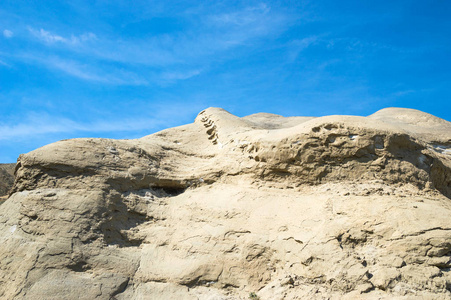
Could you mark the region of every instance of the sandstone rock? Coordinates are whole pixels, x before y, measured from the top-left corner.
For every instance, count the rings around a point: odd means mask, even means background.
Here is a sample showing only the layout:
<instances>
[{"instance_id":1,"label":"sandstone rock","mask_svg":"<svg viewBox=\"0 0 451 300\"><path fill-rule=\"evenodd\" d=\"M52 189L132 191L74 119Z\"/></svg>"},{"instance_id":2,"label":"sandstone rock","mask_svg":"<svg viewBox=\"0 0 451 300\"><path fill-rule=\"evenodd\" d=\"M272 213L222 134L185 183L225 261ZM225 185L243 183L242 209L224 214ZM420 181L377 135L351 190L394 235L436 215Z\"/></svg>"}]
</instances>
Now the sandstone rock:
<instances>
[{"instance_id":1,"label":"sandstone rock","mask_svg":"<svg viewBox=\"0 0 451 300\"><path fill-rule=\"evenodd\" d=\"M367 117L335 116L316 118L289 118L268 114L259 114L238 118L221 109L210 108L200 113L193 124L170 129L136 140L78 139L61 141L20 156L11 196L0 208L0 298L5 299L249 299L250 294L266 299L449 299L451 295L450 257L451 251L451 123L421 112L407 109L386 109Z\"/></svg>"},{"instance_id":2,"label":"sandstone rock","mask_svg":"<svg viewBox=\"0 0 451 300\"><path fill-rule=\"evenodd\" d=\"M0 164L0 201L6 200L8 192L9 192L13 185L14 181L14 174L15 164Z\"/></svg>"}]
</instances>

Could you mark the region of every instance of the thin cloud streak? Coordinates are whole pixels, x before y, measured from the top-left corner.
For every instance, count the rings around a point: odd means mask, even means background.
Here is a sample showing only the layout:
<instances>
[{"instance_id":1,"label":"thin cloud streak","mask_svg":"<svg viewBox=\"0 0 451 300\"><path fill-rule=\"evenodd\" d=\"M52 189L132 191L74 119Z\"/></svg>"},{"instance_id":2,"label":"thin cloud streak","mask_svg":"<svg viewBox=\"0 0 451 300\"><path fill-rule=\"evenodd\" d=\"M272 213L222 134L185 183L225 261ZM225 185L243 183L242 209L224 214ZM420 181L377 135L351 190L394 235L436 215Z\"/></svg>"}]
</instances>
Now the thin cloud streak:
<instances>
[{"instance_id":1,"label":"thin cloud streak","mask_svg":"<svg viewBox=\"0 0 451 300\"><path fill-rule=\"evenodd\" d=\"M243 10L235 11L233 12L214 15L210 17L213 22L222 25L230 26L231 25L243 26L247 26L257 22L261 21L264 16L271 10L267 5L262 3L260 5L252 7L248 7Z\"/></svg>"},{"instance_id":2,"label":"thin cloud streak","mask_svg":"<svg viewBox=\"0 0 451 300\"><path fill-rule=\"evenodd\" d=\"M317 42L318 38L318 36L310 36L299 40L295 40L290 43L289 48L289 55L288 53L289 58L289 62L293 62L297 59L301 52Z\"/></svg>"},{"instance_id":3,"label":"thin cloud streak","mask_svg":"<svg viewBox=\"0 0 451 300\"><path fill-rule=\"evenodd\" d=\"M216 43L211 45L218 45L225 50L241 45L245 45L257 38L268 37L281 33L296 19L286 14L280 13L275 11L271 11L271 8L265 4L261 4L257 6L249 7L236 11L219 14L213 14L208 17L206 22L208 27L212 27L217 38Z\"/></svg>"},{"instance_id":4,"label":"thin cloud streak","mask_svg":"<svg viewBox=\"0 0 451 300\"><path fill-rule=\"evenodd\" d=\"M67 74L84 80L108 84L117 85L146 85L149 83L147 81L141 78L136 74L132 72L121 70L112 70L112 72L106 72L100 68L96 68L92 66L90 66L73 61L68 60L64 60L57 58L53 58L46 62L47 67L59 70Z\"/></svg>"},{"instance_id":5,"label":"thin cloud streak","mask_svg":"<svg viewBox=\"0 0 451 300\"><path fill-rule=\"evenodd\" d=\"M0 140L4 141L21 139L58 133L71 134L83 132L88 133L124 132L129 131L151 130L157 126L162 125L164 121L153 119L142 119L110 121L107 120L88 123L81 123L65 118L52 118L49 116L42 118L33 117L27 121L27 122L15 125L0 125Z\"/></svg>"},{"instance_id":6,"label":"thin cloud streak","mask_svg":"<svg viewBox=\"0 0 451 300\"><path fill-rule=\"evenodd\" d=\"M3 36L8 39L13 37L14 35L15 34L11 31L7 29L6 29L4 30L3 31Z\"/></svg>"},{"instance_id":7,"label":"thin cloud streak","mask_svg":"<svg viewBox=\"0 0 451 300\"><path fill-rule=\"evenodd\" d=\"M122 85L137 86L148 85L149 81L142 76L132 71L131 71L106 64L101 64L94 62L92 64L82 63L75 60L65 59L58 56L47 56L36 53L20 53L15 55L16 59L29 63L36 64L43 66L51 71L64 73L66 75L90 82L95 83L100 83L110 85Z\"/></svg>"},{"instance_id":8,"label":"thin cloud streak","mask_svg":"<svg viewBox=\"0 0 451 300\"><path fill-rule=\"evenodd\" d=\"M5 67L10 67L10 65L5 62L1 60L0 61L0 65L7 66Z\"/></svg>"},{"instance_id":9,"label":"thin cloud streak","mask_svg":"<svg viewBox=\"0 0 451 300\"><path fill-rule=\"evenodd\" d=\"M127 39L115 40L99 37L95 34L90 32L77 36L72 35L68 36L59 35L42 28L38 30L28 26L29 33L48 46L59 44L78 47L68 47L68 50L93 58L113 62L132 64L140 64L149 66L162 67L171 65L186 64L186 62L203 62L207 57L247 43L249 41L259 38L276 34L288 26L289 17L283 14L274 12L265 4L253 7L248 7L230 12L217 14L211 14L198 24L188 28L182 33L167 34L138 39ZM89 45L85 44L89 41Z\"/></svg>"},{"instance_id":10,"label":"thin cloud streak","mask_svg":"<svg viewBox=\"0 0 451 300\"><path fill-rule=\"evenodd\" d=\"M192 70L188 71L178 71L168 72L164 72L161 74L161 78L164 80L170 81L181 80L185 80L196 76L200 74L201 72L201 70Z\"/></svg>"},{"instance_id":11,"label":"thin cloud streak","mask_svg":"<svg viewBox=\"0 0 451 300\"><path fill-rule=\"evenodd\" d=\"M78 36L71 35L69 38L54 34L41 28L39 31L31 27L28 27L29 32L34 36L40 40L48 44L61 43L69 45L78 45L82 42L85 42L91 40L96 40L97 36L93 33L89 32Z\"/></svg>"},{"instance_id":12,"label":"thin cloud streak","mask_svg":"<svg viewBox=\"0 0 451 300\"><path fill-rule=\"evenodd\" d=\"M293 17L280 12L274 11L266 3L223 12L215 11L209 12L205 18L200 19L190 16L193 23L182 32L176 32L168 34L159 34L143 38L108 38L106 34L87 32L80 35L61 32L56 33L46 28L38 28L28 25L29 38L31 43L38 43L42 47L27 47L25 53L19 54L13 53L9 54L13 61L26 62L43 66L52 71L57 72L85 81L98 84L113 85L147 86L154 84L165 87L197 76L209 69L219 56L223 60L233 59L236 55L232 50L241 47L256 47L258 41L281 33L288 27ZM206 13L201 11L196 14Z\"/></svg>"},{"instance_id":13,"label":"thin cloud streak","mask_svg":"<svg viewBox=\"0 0 451 300\"><path fill-rule=\"evenodd\" d=\"M4 123L0 123L0 141L6 141L5 144L12 141L32 139L46 139L50 136L57 134L70 137L80 133L86 134L90 136L96 136L101 133L114 133L114 134L126 132L135 135L143 132L143 136L154 133L156 130L160 130L179 122L192 122L192 119L185 119L190 114L194 115L204 108L204 104L196 103L174 102L166 99L164 106L162 101L158 104L147 107L146 110L153 111L151 115L144 112L136 118L128 118L98 119L94 113L90 112L90 120L82 121L77 121L69 118L51 115L47 113L40 113L34 112L21 117L19 122L12 124L12 122ZM177 111L172 109L177 106Z\"/></svg>"}]
</instances>

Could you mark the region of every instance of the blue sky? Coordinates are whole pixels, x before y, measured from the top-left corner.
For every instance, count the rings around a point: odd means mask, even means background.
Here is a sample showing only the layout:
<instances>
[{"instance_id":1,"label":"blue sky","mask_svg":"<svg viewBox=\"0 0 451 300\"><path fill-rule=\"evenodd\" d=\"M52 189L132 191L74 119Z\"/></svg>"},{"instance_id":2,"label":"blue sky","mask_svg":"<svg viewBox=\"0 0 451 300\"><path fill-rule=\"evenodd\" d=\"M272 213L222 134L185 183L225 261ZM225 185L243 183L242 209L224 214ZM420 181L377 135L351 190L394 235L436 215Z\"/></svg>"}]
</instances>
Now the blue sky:
<instances>
[{"instance_id":1,"label":"blue sky","mask_svg":"<svg viewBox=\"0 0 451 300\"><path fill-rule=\"evenodd\" d=\"M0 162L14 162L19 154L58 140L78 137L137 138L170 127L191 123L199 111L211 106L221 107L239 116L260 112L267 112L290 116L319 116L333 114L368 115L382 108L393 106L419 109L451 121L451 2L446 0L436 1L345 1L68 1L39 1L1 0L0 5Z\"/></svg>"}]
</instances>

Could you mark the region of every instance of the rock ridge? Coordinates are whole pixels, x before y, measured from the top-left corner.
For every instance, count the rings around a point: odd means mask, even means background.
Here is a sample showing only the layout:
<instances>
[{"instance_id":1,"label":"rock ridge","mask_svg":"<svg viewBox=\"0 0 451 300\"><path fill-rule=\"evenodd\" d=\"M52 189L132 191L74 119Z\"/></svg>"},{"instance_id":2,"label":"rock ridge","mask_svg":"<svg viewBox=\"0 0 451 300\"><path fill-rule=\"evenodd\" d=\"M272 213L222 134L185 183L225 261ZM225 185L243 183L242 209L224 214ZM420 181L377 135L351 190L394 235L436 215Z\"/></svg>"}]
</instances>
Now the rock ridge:
<instances>
[{"instance_id":1,"label":"rock ridge","mask_svg":"<svg viewBox=\"0 0 451 300\"><path fill-rule=\"evenodd\" d=\"M20 156L17 164L15 181L8 200L0 208L1 253L4 258L0 263L0 297L7 299L72 299L212 299L247 299L251 292L264 299L330 298L335 299L413 298L448 299L451 295L451 142L451 123L420 111L396 108L384 109L370 116L285 117L269 114L256 114L240 118L220 108L208 108L200 113L192 124L169 129L136 140L76 139L57 142Z\"/></svg>"}]
</instances>

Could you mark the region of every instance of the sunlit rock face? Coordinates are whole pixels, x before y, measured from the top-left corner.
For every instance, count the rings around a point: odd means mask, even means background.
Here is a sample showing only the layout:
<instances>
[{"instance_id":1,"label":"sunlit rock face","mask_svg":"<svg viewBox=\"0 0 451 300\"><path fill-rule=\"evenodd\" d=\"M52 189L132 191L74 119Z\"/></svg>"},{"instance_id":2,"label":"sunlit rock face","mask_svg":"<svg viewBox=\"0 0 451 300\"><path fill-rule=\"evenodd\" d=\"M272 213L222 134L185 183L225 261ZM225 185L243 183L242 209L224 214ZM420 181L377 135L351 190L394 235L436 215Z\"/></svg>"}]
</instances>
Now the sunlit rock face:
<instances>
[{"instance_id":1,"label":"sunlit rock face","mask_svg":"<svg viewBox=\"0 0 451 300\"><path fill-rule=\"evenodd\" d=\"M209 108L199 114L194 123L164 131L135 140L79 139L59 141L19 157L12 194L0 207L0 299L246 299L259 297L264 299L451 299L451 123L422 112L408 109L388 108L367 117L341 116L287 118L270 114L257 114L240 118L218 108Z\"/></svg>"}]
</instances>

